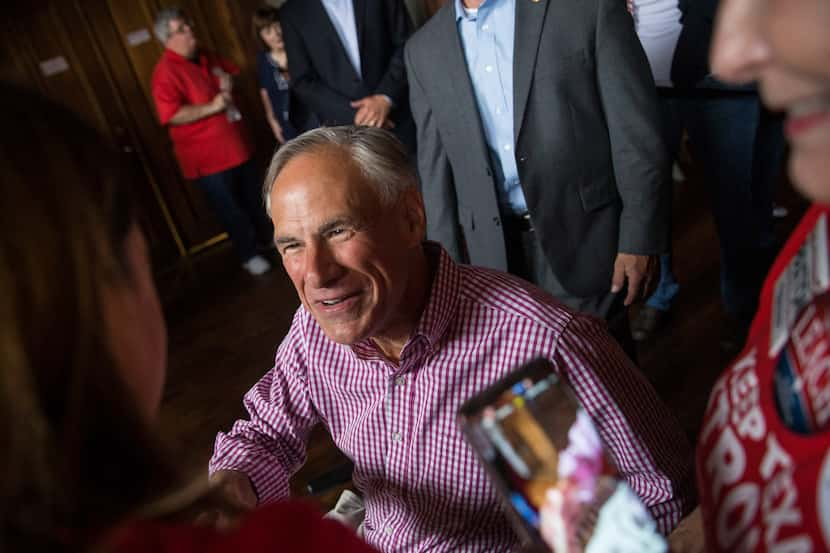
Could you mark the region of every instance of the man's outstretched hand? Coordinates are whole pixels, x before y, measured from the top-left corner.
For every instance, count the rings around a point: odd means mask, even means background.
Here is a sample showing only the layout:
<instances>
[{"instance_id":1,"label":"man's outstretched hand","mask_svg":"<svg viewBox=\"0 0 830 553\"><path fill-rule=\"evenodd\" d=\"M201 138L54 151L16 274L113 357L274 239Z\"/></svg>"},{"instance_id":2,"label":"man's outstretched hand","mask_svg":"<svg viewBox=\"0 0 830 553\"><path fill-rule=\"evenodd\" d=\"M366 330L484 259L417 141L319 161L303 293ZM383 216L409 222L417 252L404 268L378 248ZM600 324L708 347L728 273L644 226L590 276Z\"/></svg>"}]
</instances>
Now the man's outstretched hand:
<instances>
[{"instance_id":1,"label":"man's outstretched hand","mask_svg":"<svg viewBox=\"0 0 830 553\"><path fill-rule=\"evenodd\" d=\"M219 530L227 530L236 526L240 518L257 506L258 500L254 489L248 476L242 472L227 470L220 470L213 474L210 479L211 487L218 492L221 505L201 514L195 521L197 525L212 526Z\"/></svg>"}]
</instances>

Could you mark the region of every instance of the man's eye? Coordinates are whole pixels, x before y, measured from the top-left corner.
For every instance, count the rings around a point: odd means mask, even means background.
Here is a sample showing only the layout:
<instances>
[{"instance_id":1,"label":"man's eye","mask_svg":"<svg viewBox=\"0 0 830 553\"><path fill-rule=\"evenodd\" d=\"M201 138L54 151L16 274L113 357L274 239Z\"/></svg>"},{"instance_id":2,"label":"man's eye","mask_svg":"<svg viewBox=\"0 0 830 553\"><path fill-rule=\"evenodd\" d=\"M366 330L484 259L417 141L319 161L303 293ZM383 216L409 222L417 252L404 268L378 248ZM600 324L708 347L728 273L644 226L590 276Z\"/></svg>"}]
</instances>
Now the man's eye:
<instances>
[{"instance_id":1,"label":"man's eye","mask_svg":"<svg viewBox=\"0 0 830 553\"><path fill-rule=\"evenodd\" d=\"M282 253L287 253L298 248L299 244L294 243L290 243L282 246Z\"/></svg>"},{"instance_id":2,"label":"man's eye","mask_svg":"<svg viewBox=\"0 0 830 553\"><path fill-rule=\"evenodd\" d=\"M328 232L328 237L332 238L341 237L348 234L349 229L345 227L335 227Z\"/></svg>"}]
</instances>

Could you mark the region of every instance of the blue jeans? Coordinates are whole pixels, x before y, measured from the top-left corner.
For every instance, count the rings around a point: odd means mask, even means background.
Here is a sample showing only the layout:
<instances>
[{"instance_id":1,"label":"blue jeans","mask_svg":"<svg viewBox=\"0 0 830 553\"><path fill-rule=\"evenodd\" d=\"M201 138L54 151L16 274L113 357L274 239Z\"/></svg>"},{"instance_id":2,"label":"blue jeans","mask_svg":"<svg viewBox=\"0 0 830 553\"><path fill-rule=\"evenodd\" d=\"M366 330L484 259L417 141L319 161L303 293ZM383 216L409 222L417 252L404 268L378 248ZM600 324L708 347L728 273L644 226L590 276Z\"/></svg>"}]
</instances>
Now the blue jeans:
<instances>
[{"instance_id":1,"label":"blue jeans","mask_svg":"<svg viewBox=\"0 0 830 553\"><path fill-rule=\"evenodd\" d=\"M257 254L257 241L264 243L274 240L271 223L264 211L258 174L254 161L251 159L235 167L198 178L196 182L204 193L213 210L224 226L228 233L234 249L240 261L244 262Z\"/></svg>"},{"instance_id":2,"label":"blue jeans","mask_svg":"<svg viewBox=\"0 0 830 553\"><path fill-rule=\"evenodd\" d=\"M778 177L784 150L784 141L780 120L763 111L756 93L746 90L728 90L711 80L690 91L662 91L661 105L666 143L672 158L676 157L684 127L688 133L695 160L701 164L711 199L712 212L720 242L721 294L725 311L744 324L749 323L757 307L758 297L766 274L774 258L776 248L773 230L772 206L775 182ZM661 259L661 278L654 294L647 301L647 305L668 311L679 288L671 269L671 254L665 254Z\"/></svg>"}]
</instances>

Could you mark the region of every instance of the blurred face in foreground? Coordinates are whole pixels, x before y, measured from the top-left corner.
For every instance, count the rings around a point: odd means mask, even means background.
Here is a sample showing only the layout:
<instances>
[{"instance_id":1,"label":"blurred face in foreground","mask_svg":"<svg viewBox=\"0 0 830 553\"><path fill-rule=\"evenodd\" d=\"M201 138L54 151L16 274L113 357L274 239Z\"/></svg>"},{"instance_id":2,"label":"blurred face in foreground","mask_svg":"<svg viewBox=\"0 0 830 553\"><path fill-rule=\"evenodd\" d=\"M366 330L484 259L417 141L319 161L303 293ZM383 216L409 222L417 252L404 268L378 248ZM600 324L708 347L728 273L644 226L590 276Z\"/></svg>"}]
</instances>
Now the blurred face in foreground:
<instances>
[{"instance_id":1,"label":"blurred face in foreground","mask_svg":"<svg viewBox=\"0 0 830 553\"><path fill-rule=\"evenodd\" d=\"M103 308L112 352L128 388L136 399L139 409L148 420L155 420L161 402L163 386L166 375L167 353L167 339L166 326L153 278L146 242L138 226L134 224L126 237L124 247L129 274L126 280L109 286L103 291Z\"/></svg>"},{"instance_id":2,"label":"blurred face in foreground","mask_svg":"<svg viewBox=\"0 0 830 553\"><path fill-rule=\"evenodd\" d=\"M810 199L830 204L830 2L826 0L723 0L720 6L711 54L713 72L724 80L734 82L757 81L764 102L772 109L786 112L785 131L791 145L790 174L796 186Z\"/></svg>"}]
</instances>

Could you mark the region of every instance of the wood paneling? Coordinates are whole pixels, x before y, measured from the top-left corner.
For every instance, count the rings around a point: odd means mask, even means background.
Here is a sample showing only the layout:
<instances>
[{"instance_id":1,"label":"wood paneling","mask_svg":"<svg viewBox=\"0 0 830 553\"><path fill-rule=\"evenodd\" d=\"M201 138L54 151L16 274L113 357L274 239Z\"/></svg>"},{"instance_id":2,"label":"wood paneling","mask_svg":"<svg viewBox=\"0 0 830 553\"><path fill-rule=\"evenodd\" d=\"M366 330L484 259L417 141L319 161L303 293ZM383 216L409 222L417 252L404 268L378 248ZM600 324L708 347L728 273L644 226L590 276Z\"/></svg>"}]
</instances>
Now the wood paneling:
<instances>
[{"instance_id":1,"label":"wood paneling","mask_svg":"<svg viewBox=\"0 0 830 553\"><path fill-rule=\"evenodd\" d=\"M118 148L135 154L136 170L146 176L146 185L137 198L156 266L163 268L176 265L181 256L217 239L223 232L199 190L181 177L167 130L158 123L150 88L152 72L164 48L153 36L153 19L158 10L169 2L142 0L123 2L119 0L39 0L27 6L17 6L12 16L0 25L0 78L40 92L70 109L108 138ZM234 61L243 70L235 83L238 104L256 139L260 167L264 165L276 145L263 115L257 89L254 58L255 48L249 29L250 13L261 4L250 0L192 0L180 3L194 18L197 37L202 45ZM66 60L69 68L49 76L42 74L40 63L60 56ZM127 36L143 30L150 34L150 40L129 45Z\"/></svg>"}]
</instances>

